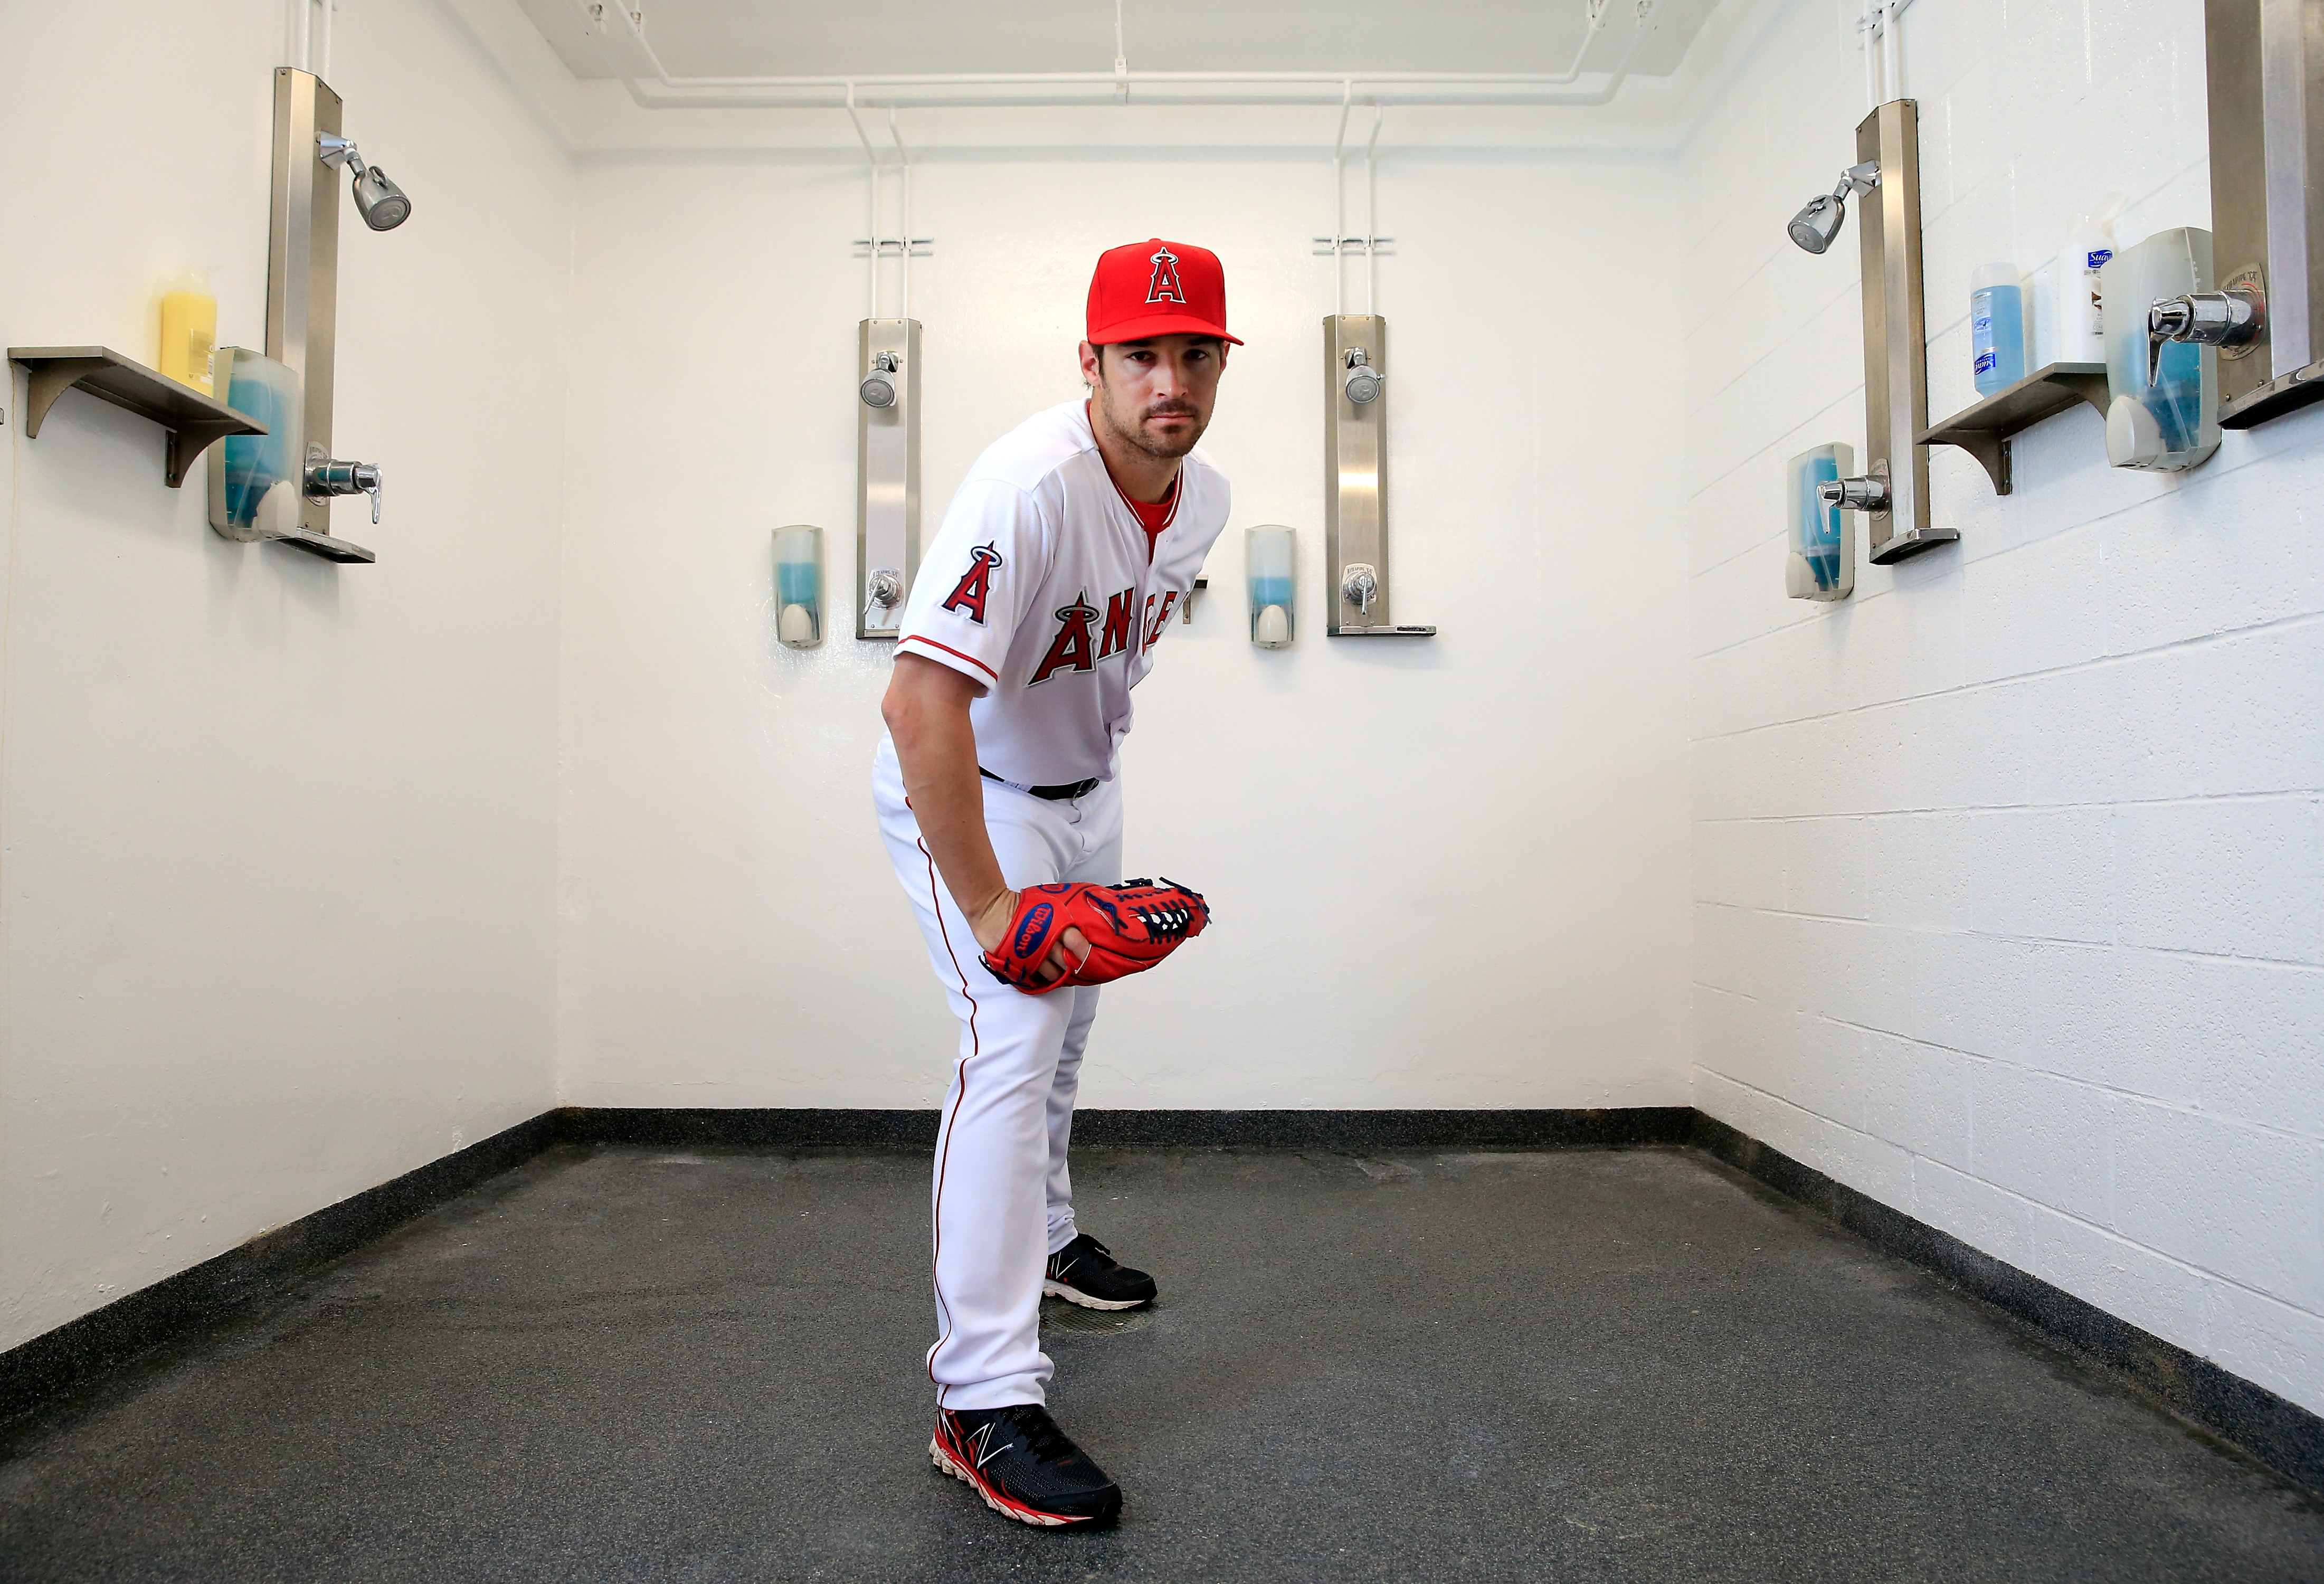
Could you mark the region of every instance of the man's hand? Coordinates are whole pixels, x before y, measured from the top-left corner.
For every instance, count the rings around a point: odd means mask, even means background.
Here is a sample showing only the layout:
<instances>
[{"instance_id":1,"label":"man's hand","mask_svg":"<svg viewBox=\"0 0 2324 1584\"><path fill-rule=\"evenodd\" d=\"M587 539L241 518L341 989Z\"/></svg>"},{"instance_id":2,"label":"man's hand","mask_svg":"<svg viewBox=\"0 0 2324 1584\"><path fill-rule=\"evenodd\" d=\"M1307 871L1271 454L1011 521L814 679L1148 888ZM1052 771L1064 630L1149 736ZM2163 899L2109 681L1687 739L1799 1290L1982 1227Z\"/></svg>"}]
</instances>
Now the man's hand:
<instances>
[{"instance_id":1,"label":"man's hand","mask_svg":"<svg viewBox=\"0 0 2324 1584\"><path fill-rule=\"evenodd\" d=\"M964 911L980 948L988 953L997 950L1014 919L1019 900L1019 892L1005 889L979 915ZM1045 987L1076 968L1086 959L1089 948L1087 938L1078 927L1069 926L1054 944L1035 980Z\"/></svg>"}]
</instances>

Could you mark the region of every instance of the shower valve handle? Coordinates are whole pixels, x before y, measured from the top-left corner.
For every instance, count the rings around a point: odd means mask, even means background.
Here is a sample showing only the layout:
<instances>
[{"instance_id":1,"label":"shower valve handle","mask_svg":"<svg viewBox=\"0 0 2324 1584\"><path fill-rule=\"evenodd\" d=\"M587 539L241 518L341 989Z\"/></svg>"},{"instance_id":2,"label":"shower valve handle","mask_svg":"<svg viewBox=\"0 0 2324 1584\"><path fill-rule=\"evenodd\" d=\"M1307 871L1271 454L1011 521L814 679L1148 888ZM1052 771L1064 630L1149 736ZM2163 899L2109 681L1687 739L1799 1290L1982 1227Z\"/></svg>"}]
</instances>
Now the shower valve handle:
<instances>
[{"instance_id":1,"label":"shower valve handle","mask_svg":"<svg viewBox=\"0 0 2324 1584\"><path fill-rule=\"evenodd\" d=\"M1370 564L1352 563L1345 566L1341 591L1343 602L1357 608L1360 612L1368 614L1370 605L1378 596L1377 571Z\"/></svg>"},{"instance_id":2,"label":"shower valve handle","mask_svg":"<svg viewBox=\"0 0 2324 1584\"><path fill-rule=\"evenodd\" d=\"M2164 342L2193 343L2218 346L2248 345L2264 331L2265 321L2264 299L2250 287L2236 287L2225 291L2194 292L2152 302L2148 316L2148 382L2151 387L2159 380L2159 361Z\"/></svg>"},{"instance_id":3,"label":"shower valve handle","mask_svg":"<svg viewBox=\"0 0 2324 1584\"><path fill-rule=\"evenodd\" d=\"M310 456L307 471L306 492L310 498L325 501L340 496L367 493L371 498L371 520L374 525L380 523L383 492L383 470L375 464L346 461L325 456Z\"/></svg>"},{"instance_id":4,"label":"shower valve handle","mask_svg":"<svg viewBox=\"0 0 2324 1584\"><path fill-rule=\"evenodd\" d=\"M1824 507L1869 512L1884 511L1890 509L1892 497L1888 480L1877 474L1824 481L1816 485L1818 499Z\"/></svg>"}]
</instances>

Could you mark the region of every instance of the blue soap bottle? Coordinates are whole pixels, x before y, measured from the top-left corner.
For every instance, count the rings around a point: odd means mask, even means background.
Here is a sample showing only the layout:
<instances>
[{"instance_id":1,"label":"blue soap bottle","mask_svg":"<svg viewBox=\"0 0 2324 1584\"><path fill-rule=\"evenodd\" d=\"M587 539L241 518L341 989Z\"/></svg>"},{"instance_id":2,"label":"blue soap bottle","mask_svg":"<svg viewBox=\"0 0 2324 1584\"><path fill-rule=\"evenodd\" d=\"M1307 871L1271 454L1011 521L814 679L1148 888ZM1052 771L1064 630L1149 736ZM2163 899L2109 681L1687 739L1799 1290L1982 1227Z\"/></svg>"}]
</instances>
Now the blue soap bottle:
<instances>
[{"instance_id":1,"label":"blue soap bottle","mask_svg":"<svg viewBox=\"0 0 2324 1584\"><path fill-rule=\"evenodd\" d=\"M2026 377L2024 308L2021 274L2014 264L2004 262L1980 266L1972 278L1970 317L1975 389L1981 395L1990 395Z\"/></svg>"}]
</instances>

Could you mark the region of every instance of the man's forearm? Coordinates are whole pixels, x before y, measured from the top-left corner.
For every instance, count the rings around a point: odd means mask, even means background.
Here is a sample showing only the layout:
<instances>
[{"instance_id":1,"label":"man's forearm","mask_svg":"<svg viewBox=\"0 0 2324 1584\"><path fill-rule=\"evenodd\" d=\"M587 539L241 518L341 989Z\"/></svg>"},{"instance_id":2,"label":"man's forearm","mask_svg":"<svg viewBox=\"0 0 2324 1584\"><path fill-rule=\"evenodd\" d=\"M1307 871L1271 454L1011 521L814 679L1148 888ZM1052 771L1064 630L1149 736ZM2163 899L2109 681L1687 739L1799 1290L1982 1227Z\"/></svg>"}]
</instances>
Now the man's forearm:
<instances>
[{"instance_id":1,"label":"man's forearm","mask_svg":"<svg viewBox=\"0 0 2324 1584\"><path fill-rule=\"evenodd\" d=\"M984 916L998 911L1008 889L985 826L983 796L973 732L965 705L908 687L892 699L888 717L906 791L925 843L956 905L976 931L980 945L991 946L1007 923L1005 914L989 926ZM907 655L899 663L933 664Z\"/></svg>"}]
</instances>

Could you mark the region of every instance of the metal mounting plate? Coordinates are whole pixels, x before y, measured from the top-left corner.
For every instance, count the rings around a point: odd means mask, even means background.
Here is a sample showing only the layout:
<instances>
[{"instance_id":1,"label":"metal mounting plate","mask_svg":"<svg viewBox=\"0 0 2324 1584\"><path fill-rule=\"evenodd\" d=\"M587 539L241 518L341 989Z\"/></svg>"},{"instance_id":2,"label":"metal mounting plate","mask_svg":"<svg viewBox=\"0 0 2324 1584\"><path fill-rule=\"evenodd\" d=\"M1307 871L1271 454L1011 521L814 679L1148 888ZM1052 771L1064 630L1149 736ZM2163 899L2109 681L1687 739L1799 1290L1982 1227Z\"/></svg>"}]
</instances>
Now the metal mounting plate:
<instances>
[{"instance_id":1,"label":"metal mounting plate","mask_svg":"<svg viewBox=\"0 0 2324 1584\"><path fill-rule=\"evenodd\" d=\"M917 320L876 318L860 322L858 380L883 353L894 355L894 400L889 406L874 409L855 396L859 429L859 487L854 635L865 640L892 640L900 636L902 598L883 608L871 603L872 581L879 571L893 573L907 595L920 557L920 474L921 327Z\"/></svg>"}]
</instances>

